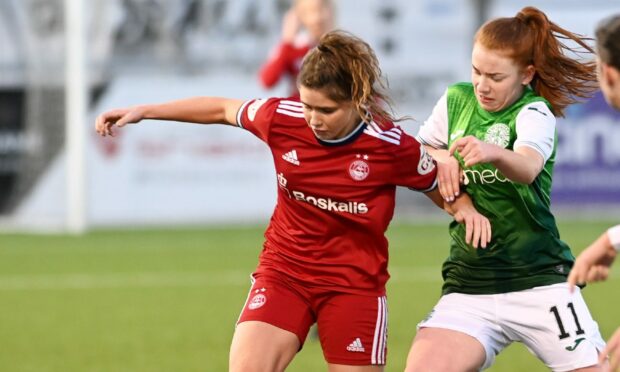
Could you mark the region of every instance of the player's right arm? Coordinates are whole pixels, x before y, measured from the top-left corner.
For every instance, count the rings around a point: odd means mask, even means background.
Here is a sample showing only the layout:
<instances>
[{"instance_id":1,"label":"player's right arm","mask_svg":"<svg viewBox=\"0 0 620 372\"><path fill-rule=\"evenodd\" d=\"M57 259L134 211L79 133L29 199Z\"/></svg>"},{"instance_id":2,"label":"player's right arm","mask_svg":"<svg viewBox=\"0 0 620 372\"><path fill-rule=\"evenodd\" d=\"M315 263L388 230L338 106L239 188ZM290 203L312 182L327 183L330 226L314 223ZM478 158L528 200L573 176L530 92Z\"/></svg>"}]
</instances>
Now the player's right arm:
<instances>
[{"instance_id":1,"label":"player's right arm","mask_svg":"<svg viewBox=\"0 0 620 372\"><path fill-rule=\"evenodd\" d=\"M158 104L150 104L110 110L101 114L97 117L95 125L97 133L103 136L109 135L113 136L112 128L115 126L120 128L128 124L138 123L142 120L148 119L165 120L204 124L219 124L237 125L236 116L238 111L244 101L219 97L195 97Z\"/></svg>"},{"instance_id":2,"label":"player's right arm","mask_svg":"<svg viewBox=\"0 0 620 372\"><path fill-rule=\"evenodd\" d=\"M448 123L447 92L445 92L437 102L433 109L431 114L424 123L416 137L424 146L427 151L434 159L437 163L438 167L438 183L439 191L446 202L453 202L460 192L460 184L462 180L462 170L457 159L448 152Z\"/></svg>"}]
</instances>

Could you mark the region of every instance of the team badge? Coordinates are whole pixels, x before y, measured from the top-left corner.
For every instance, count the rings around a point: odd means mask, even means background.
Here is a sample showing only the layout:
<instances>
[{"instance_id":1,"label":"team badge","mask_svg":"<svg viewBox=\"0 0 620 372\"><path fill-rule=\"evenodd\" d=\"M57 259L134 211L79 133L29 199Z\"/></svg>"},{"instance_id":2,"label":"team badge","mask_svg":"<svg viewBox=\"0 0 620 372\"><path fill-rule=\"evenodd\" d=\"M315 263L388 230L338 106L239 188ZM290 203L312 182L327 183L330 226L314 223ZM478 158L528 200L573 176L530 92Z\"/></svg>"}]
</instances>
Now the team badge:
<instances>
[{"instance_id":1,"label":"team badge","mask_svg":"<svg viewBox=\"0 0 620 372\"><path fill-rule=\"evenodd\" d=\"M250 301L248 305L248 309L253 310L257 309L261 307L266 303L267 299L265 295L263 293L267 290L264 288L260 288L262 289L257 289L255 290L255 294Z\"/></svg>"},{"instance_id":2,"label":"team badge","mask_svg":"<svg viewBox=\"0 0 620 372\"><path fill-rule=\"evenodd\" d=\"M487 131L485 135L484 141L487 143L494 144L504 148L508 146L510 138L510 130L508 125L502 123L498 123L491 126Z\"/></svg>"},{"instance_id":3,"label":"team badge","mask_svg":"<svg viewBox=\"0 0 620 372\"><path fill-rule=\"evenodd\" d=\"M352 162L349 167L349 174L353 180L360 181L365 180L368 176L370 171L368 163L364 160L368 160L368 155L364 155L362 160L360 155L357 155L358 160Z\"/></svg>"},{"instance_id":4,"label":"team badge","mask_svg":"<svg viewBox=\"0 0 620 372\"><path fill-rule=\"evenodd\" d=\"M261 106L268 100L266 99L258 99L253 102L253 103L249 105L247 111L248 117L250 121L254 121L256 114Z\"/></svg>"}]
</instances>

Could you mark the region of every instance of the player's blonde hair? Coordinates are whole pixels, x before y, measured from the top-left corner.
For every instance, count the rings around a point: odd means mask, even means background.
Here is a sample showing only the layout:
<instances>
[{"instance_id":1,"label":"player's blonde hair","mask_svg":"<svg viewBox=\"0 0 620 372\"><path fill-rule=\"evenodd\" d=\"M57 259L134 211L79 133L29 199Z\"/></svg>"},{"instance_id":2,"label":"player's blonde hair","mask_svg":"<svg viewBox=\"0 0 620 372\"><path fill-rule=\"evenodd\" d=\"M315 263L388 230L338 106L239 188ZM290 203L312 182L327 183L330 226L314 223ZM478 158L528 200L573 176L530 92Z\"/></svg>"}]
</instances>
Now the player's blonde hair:
<instances>
[{"instance_id":1,"label":"player's blonde hair","mask_svg":"<svg viewBox=\"0 0 620 372\"><path fill-rule=\"evenodd\" d=\"M319 41L318 45L309 52L304 59L298 78L298 84L307 88L321 90L331 99L337 102L349 101L353 102L359 115L364 121L368 122L374 119L380 124L383 120L397 121L402 119L393 117L390 98L386 92L387 88L382 76L377 57L372 49L367 43L351 34L344 31L336 30L325 34Z\"/></svg>"},{"instance_id":2,"label":"player's blonde hair","mask_svg":"<svg viewBox=\"0 0 620 372\"><path fill-rule=\"evenodd\" d=\"M474 41L480 43L488 49L503 51L519 65L524 68L531 64L535 69L535 75L530 85L537 94L545 98L551 104L553 113L558 116L562 116L566 107L571 104L577 102L579 98L589 98L597 88L596 77L596 66L593 60L583 61L567 56L574 53L578 55L583 53L590 54L594 52L587 42L591 39L571 32L562 28L548 19L545 13L534 7L524 7L515 17L499 18L489 21L480 28L476 34ZM572 41L583 49L578 49L567 46L562 40Z\"/></svg>"}]
</instances>

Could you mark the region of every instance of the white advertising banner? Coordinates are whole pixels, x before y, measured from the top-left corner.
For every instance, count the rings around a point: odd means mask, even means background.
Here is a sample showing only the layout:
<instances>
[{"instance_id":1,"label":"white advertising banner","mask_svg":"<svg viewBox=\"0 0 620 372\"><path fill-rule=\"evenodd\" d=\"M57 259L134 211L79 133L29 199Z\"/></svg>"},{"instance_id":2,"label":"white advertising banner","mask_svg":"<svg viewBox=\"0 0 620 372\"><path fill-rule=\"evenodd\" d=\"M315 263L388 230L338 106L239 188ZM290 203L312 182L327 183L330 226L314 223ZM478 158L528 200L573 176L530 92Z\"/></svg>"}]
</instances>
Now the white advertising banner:
<instances>
[{"instance_id":1,"label":"white advertising banner","mask_svg":"<svg viewBox=\"0 0 620 372\"><path fill-rule=\"evenodd\" d=\"M228 222L266 220L274 207L276 187L271 155L266 144L243 129L224 125L206 125L153 121L146 121L134 126L129 126L117 131L117 137L98 138L92 130L88 172L90 222L95 225L126 223L136 224L165 223ZM266 95L253 83L248 83L248 76L224 75L200 78L187 77L181 78L125 77L116 81L98 106L96 111L136 104L163 101L201 95L211 95L247 99Z\"/></svg>"},{"instance_id":2,"label":"white advertising banner","mask_svg":"<svg viewBox=\"0 0 620 372\"><path fill-rule=\"evenodd\" d=\"M224 74L216 76L196 77L158 77L148 76L119 78L113 82L93 112L87 126L87 209L89 226L116 225L134 225L251 222L268 220L275 204L276 186L271 156L266 144L243 129L225 125L203 125L158 121L146 121L117 130L115 137L98 138L94 130L94 119L97 113L111 108L165 101L200 95L212 95L246 99L268 95L245 75ZM20 221L53 220L54 214L62 224L64 204L64 151L50 168L32 193L18 210L15 217Z\"/></svg>"}]
</instances>

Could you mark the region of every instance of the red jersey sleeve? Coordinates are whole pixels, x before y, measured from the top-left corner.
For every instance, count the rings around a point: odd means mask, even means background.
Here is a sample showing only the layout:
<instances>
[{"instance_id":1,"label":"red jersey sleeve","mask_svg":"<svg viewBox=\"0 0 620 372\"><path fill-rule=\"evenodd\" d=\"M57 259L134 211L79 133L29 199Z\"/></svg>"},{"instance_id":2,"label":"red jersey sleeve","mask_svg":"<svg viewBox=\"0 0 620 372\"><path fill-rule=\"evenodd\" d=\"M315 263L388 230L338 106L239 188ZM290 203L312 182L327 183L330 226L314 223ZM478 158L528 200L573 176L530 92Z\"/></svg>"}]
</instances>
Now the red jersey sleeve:
<instances>
[{"instance_id":1,"label":"red jersey sleeve","mask_svg":"<svg viewBox=\"0 0 620 372\"><path fill-rule=\"evenodd\" d=\"M403 133L399 150L395 153L394 182L396 185L403 186L422 192L432 191L437 185L437 169L435 161L419 142L415 138Z\"/></svg>"},{"instance_id":2,"label":"red jersey sleeve","mask_svg":"<svg viewBox=\"0 0 620 372\"><path fill-rule=\"evenodd\" d=\"M275 98L271 98L269 99L255 99L247 101L242 105L237 114L237 125L249 131L268 144L269 135L275 112L279 100Z\"/></svg>"}]
</instances>

